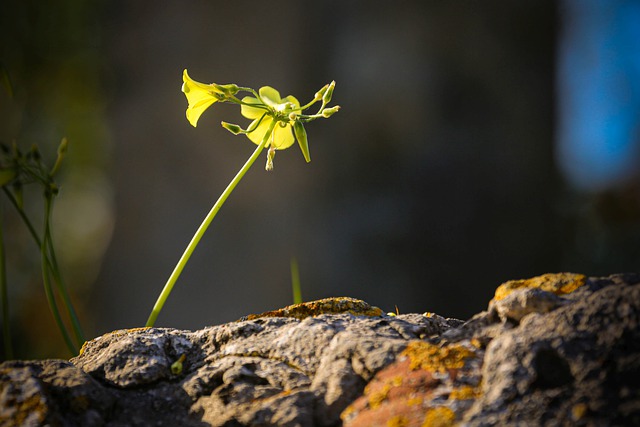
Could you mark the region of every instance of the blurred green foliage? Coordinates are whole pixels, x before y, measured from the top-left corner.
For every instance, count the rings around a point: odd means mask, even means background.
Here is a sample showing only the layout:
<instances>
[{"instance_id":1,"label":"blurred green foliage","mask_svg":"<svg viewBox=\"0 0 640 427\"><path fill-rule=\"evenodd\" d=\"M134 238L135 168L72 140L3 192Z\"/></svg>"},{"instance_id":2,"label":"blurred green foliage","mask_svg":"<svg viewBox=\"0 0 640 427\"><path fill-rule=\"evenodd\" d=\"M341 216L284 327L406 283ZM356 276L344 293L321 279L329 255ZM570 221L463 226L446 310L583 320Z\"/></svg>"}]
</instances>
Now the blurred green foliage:
<instances>
[{"instance_id":1,"label":"blurred green foliage","mask_svg":"<svg viewBox=\"0 0 640 427\"><path fill-rule=\"evenodd\" d=\"M62 137L67 136L72 145L58 179L62 186L53 217L55 238L60 244L60 263L71 289L72 299L77 300L81 318L90 324L84 303L110 235L112 221L110 187L105 175L110 163L110 143L106 120L107 95L105 64L102 53L100 21L101 2L69 0L50 2L10 0L0 3L0 59L6 71L2 81L10 81L12 91L0 90L0 142L15 144L24 151L36 143L46 158L55 158L55 152ZM9 209L2 209L10 286L9 293L14 327L15 356L19 358L57 357L69 355L51 318L42 290L37 251L32 251L30 237ZM41 210L40 194L25 198L25 210L32 213Z\"/></svg>"}]
</instances>

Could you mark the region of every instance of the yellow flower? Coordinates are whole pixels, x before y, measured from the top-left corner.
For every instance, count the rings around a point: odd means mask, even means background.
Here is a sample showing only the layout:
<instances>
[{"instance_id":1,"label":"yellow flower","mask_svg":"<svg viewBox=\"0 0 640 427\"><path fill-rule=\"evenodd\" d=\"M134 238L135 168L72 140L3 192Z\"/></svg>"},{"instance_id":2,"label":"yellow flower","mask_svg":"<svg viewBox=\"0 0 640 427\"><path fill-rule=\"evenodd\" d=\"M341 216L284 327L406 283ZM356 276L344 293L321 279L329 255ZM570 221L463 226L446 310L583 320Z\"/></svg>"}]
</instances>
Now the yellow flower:
<instances>
[{"instance_id":1,"label":"yellow flower","mask_svg":"<svg viewBox=\"0 0 640 427\"><path fill-rule=\"evenodd\" d=\"M183 80L182 91L185 95L188 101L188 107L186 111L186 116L191 125L196 127L198 120L204 111L214 103L218 101L226 99L230 92L230 88L218 85L213 83L209 85L192 80L185 69L183 73Z\"/></svg>"},{"instance_id":2,"label":"yellow flower","mask_svg":"<svg viewBox=\"0 0 640 427\"><path fill-rule=\"evenodd\" d=\"M273 148L280 150L290 147L295 141L292 127L292 123L289 118L291 113L296 113L300 111L300 105L298 100L292 96L281 98L279 92L271 87L266 86L259 89L260 100L254 97L246 97L241 100L246 104L265 105L269 110L262 108L249 105L242 105L241 110L241 114L245 117L253 120L249 127L252 132L247 133L247 137L258 146L261 143L272 122L278 120L273 132L272 138L268 145Z\"/></svg>"}]
</instances>

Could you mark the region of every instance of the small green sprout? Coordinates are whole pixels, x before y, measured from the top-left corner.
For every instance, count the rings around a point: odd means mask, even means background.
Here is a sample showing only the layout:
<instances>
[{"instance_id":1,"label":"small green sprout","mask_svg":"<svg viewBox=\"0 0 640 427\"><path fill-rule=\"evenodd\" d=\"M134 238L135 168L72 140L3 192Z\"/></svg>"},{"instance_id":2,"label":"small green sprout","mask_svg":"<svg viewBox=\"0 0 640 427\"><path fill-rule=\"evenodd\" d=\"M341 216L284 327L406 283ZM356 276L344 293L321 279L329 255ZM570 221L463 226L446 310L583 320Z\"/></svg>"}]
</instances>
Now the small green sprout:
<instances>
[{"instance_id":1,"label":"small green sprout","mask_svg":"<svg viewBox=\"0 0 640 427\"><path fill-rule=\"evenodd\" d=\"M263 150L267 147L267 159L265 167L267 171L273 170L276 151L288 148L297 141L306 162L311 162L307 136L304 124L320 118L328 118L339 110L339 106L327 107L331 100L335 86L335 80L318 91L309 103L301 105L297 98L290 95L282 98L279 92L272 87L264 86L257 91L232 84L219 85L215 83L207 84L193 80L184 69L182 91L186 96L188 103L186 118L192 126L196 127L201 116L209 107L216 103L232 103L240 106L242 116L253 121L244 129L239 125L222 121L221 126L235 135L244 135L258 146L228 185L211 209L187 246L160 294L147 321L146 326L153 326L173 287L202 237L226 200ZM318 102L322 103L315 114L305 114L307 110ZM240 99L236 96L240 91L250 94Z\"/></svg>"},{"instance_id":2,"label":"small green sprout","mask_svg":"<svg viewBox=\"0 0 640 427\"><path fill-rule=\"evenodd\" d=\"M182 373L183 367L183 362L184 362L186 358L186 354L182 354L175 362L171 364L170 369L173 375L179 375Z\"/></svg>"}]
</instances>

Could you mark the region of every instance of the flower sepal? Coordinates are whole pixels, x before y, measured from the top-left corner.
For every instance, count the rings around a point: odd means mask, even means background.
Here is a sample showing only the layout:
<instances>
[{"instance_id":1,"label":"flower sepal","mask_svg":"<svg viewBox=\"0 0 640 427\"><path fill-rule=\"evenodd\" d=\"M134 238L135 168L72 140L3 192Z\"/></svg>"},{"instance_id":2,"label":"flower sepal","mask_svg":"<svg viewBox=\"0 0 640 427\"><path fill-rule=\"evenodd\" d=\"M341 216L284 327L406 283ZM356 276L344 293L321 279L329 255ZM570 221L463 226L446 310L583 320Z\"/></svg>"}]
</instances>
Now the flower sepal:
<instances>
[{"instance_id":1,"label":"flower sepal","mask_svg":"<svg viewBox=\"0 0 640 427\"><path fill-rule=\"evenodd\" d=\"M293 127L295 136L306 162L308 163L311 161L310 156L306 131L301 121L296 120Z\"/></svg>"},{"instance_id":2,"label":"flower sepal","mask_svg":"<svg viewBox=\"0 0 640 427\"><path fill-rule=\"evenodd\" d=\"M221 124L222 127L230 132L235 135L237 135L243 133L247 133L238 125L222 121Z\"/></svg>"},{"instance_id":3,"label":"flower sepal","mask_svg":"<svg viewBox=\"0 0 640 427\"><path fill-rule=\"evenodd\" d=\"M221 85L213 83L211 85L213 86L219 91L225 94L227 98L234 96L240 89L236 84L229 84Z\"/></svg>"}]
</instances>

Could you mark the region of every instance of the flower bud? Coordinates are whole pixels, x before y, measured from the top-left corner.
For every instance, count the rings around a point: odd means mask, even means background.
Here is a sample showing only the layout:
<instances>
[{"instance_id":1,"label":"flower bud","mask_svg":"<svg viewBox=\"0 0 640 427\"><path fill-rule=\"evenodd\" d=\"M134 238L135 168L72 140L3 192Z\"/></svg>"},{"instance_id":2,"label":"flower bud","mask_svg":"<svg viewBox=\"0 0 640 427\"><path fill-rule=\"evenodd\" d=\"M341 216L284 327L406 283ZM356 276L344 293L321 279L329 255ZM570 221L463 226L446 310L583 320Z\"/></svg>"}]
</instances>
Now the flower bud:
<instances>
[{"instance_id":1,"label":"flower bud","mask_svg":"<svg viewBox=\"0 0 640 427\"><path fill-rule=\"evenodd\" d=\"M326 91L329 86L329 84L327 84L324 86L317 92L316 93L314 97L314 101L320 101L323 97Z\"/></svg>"},{"instance_id":2,"label":"flower bud","mask_svg":"<svg viewBox=\"0 0 640 427\"><path fill-rule=\"evenodd\" d=\"M335 86L335 81L332 81L327 88L322 98L322 101L324 105L328 104L331 100L332 96Z\"/></svg>"},{"instance_id":3,"label":"flower bud","mask_svg":"<svg viewBox=\"0 0 640 427\"><path fill-rule=\"evenodd\" d=\"M55 162L50 172L50 176L53 176L58 171L65 156L68 148L68 141L66 137L63 137L58 147L57 152L57 157Z\"/></svg>"},{"instance_id":4,"label":"flower bud","mask_svg":"<svg viewBox=\"0 0 640 427\"><path fill-rule=\"evenodd\" d=\"M307 136L306 131L301 121L295 121L293 126L296 139L297 140L306 162L309 163L310 161L310 156L309 152Z\"/></svg>"},{"instance_id":5,"label":"flower bud","mask_svg":"<svg viewBox=\"0 0 640 427\"><path fill-rule=\"evenodd\" d=\"M324 109L321 114L324 118L328 118L332 116L334 114L339 111L340 107L341 106L335 106L333 107Z\"/></svg>"},{"instance_id":6,"label":"flower bud","mask_svg":"<svg viewBox=\"0 0 640 427\"><path fill-rule=\"evenodd\" d=\"M239 126L235 124L229 123L222 121L221 126L230 132L235 135L242 133L242 128Z\"/></svg>"},{"instance_id":7,"label":"flower bud","mask_svg":"<svg viewBox=\"0 0 640 427\"><path fill-rule=\"evenodd\" d=\"M57 152L58 155L63 156L66 154L68 147L68 141L66 137L63 137L58 147Z\"/></svg>"}]
</instances>

